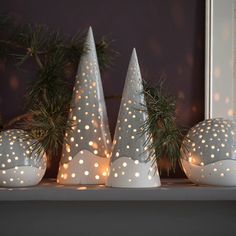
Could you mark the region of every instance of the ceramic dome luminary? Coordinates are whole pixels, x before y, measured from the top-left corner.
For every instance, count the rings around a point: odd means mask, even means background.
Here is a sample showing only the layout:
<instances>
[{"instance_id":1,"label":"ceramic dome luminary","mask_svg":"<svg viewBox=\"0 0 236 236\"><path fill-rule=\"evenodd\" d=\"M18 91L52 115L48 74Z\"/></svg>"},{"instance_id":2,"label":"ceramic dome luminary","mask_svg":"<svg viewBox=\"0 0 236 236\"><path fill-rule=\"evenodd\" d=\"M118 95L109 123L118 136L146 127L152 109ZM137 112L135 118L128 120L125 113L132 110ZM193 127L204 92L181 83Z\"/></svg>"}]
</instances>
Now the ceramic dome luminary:
<instances>
[{"instance_id":1,"label":"ceramic dome luminary","mask_svg":"<svg viewBox=\"0 0 236 236\"><path fill-rule=\"evenodd\" d=\"M236 122L232 120L228 120L221 118L216 118L214 119L209 119L199 123L190 130L183 142L182 149L181 147L182 157L181 161L185 173L190 180L195 183L200 184L227 186L236 186Z\"/></svg>"},{"instance_id":2,"label":"ceramic dome luminary","mask_svg":"<svg viewBox=\"0 0 236 236\"><path fill-rule=\"evenodd\" d=\"M160 186L160 180L159 175L155 161L151 160L149 151L147 147L148 134L142 134L142 126L147 118L147 113L144 111L145 107L145 102L141 75L137 57L135 49L134 48L130 61L120 107L118 119L113 142L113 147L110 168L110 172L107 185L113 187L125 187L136 188L155 187Z\"/></svg>"},{"instance_id":3,"label":"ceramic dome luminary","mask_svg":"<svg viewBox=\"0 0 236 236\"><path fill-rule=\"evenodd\" d=\"M46 156L38 154L36 151L32 150L34 141L28 137L28 134L22 130L13 129L9 130L0 132L0 186L5 187L21 187L37 185L40 182L44 175L46 170Z\"/></svg>"},{"instance_id":4,"label":"ceramic dome luminary","mask_svg":"<svg viewBox=\"0 0 236 236\"><path fill-rule=\"evenodd\" d=\"M111 141L106 109L101 80L95 45L91 27L90 26L85 44L85 51L81 57L75 82L75 83L69 116L69 118L73 123L72 129L68 130L65 135L65 141L63 145L62 157L57 178L57 182L61 184L105 184L108 175L109 161L111 149Z\"/></svg>"}]
</instances>

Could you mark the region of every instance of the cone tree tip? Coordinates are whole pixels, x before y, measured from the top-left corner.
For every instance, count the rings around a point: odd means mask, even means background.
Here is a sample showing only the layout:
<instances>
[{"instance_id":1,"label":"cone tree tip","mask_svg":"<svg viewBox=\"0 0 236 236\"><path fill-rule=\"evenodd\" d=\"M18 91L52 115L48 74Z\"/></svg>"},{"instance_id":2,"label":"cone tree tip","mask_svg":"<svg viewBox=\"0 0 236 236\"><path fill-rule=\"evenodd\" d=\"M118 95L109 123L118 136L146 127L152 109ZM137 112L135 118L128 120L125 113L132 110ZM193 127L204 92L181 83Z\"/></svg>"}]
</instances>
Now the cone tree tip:
<instances>
[{"instance_id":1,"label":"cone tree tip","mask_svg":"<svg viewBox=\"0 0 236 236\"><path fill-rule=\"evenodd\" d=\"M95 41L94 39L92 27L90 26L88 30L86 39L85 44L86 46L85 47L90 50L95 50Z\"/></svg>"},{"instance_id":2,"label":"cone tree tip","mask_svg":"<svg viewBox=\"0 0 236 236\"><path fill-rule=\"evenodd\" d=\"M88 34L93 34L92 26L89 26L88 30Z\"/></svg>"}]
</instances>

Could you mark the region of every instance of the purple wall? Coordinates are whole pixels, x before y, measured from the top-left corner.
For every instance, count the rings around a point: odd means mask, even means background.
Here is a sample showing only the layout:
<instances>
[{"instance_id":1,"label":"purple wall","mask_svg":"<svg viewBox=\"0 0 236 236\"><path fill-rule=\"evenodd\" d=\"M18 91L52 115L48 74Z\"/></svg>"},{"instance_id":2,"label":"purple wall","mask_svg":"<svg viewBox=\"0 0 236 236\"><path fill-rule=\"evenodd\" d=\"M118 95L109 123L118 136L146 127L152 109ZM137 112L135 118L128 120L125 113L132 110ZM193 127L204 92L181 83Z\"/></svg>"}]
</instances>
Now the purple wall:
<instances>
[{"instance_id":1,"label":"purple wall","mask_svg":"<svg viewBox=\"0 0 236 236\"><path fill-rule=\"evenodd\" d=\"M191 126L204 118L204 62L205 0L131 0L127 1L113 0L69 0L43 0L39 1L21 0L1 0L1 11L14 17L20 22L28 22L44 24L57 28L61 28L64 33L69 35L92 26L97 39L104 35L115 40L112 47L122 54L116 59L113 66L105 71L102 76L105 95L121 95L132 48L136 47L144 78L154 82L159 79L161 74L165 73L167 77L166 87L168 92L179 97L178 109L180 114L179 119L182 124ZM27 87L27 83L33 79L30 73L24 73L9 69L0 64L0 110L4 121L22 113L23 96ZM114 131L120 100L112 99L106 101L112 133Z\"/></svg>"}]
</instances>

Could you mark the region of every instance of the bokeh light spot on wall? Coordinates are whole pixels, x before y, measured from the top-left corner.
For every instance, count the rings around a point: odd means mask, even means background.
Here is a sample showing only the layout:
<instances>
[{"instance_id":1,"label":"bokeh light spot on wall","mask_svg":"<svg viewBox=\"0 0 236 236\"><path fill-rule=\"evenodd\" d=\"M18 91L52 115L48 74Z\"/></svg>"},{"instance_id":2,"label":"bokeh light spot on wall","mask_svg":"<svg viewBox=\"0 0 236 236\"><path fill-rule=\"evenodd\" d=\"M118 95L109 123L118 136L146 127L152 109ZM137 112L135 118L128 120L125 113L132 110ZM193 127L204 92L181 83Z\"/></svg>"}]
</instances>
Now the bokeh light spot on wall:
<instances>
[{"instance_id":1,"label":"bokeh light spot on wall","mask_svg":"<svg viewBox=\"0 0 236 236\"><path fill-rule=\"evenodd\" d=\"M230 98L228 97L225 98L225 103L228 104L229 104L230 100Z\"/></svg>"},{"instance_id":2,"label":"bokeh light spot on wall","mask_svg":"<svg viewBox=\"0 0 236 236\"><path fill-rule=\"evenodd\" d=\"M186 61L188 66L192 67L194 64L194 59L192 53L187 53L186 56Z\"/></svg>"},{"instance_id":3,"label":"bokeh light spot on wall","mask_svg":"<svg viewBox=\"0 0 236 236\"><path fill-rule=\"evenodd\" d=\"M214 69L214 77L219 79L221 76L221 70L220 66L216 66Z\"/></svg>"},{"instance_id":4,"label":"bokeh light spot on wall","mask_svg":"<svg viewBox=\"0 0 236 236\"><path fill-rule=\"evenodd\" d=\"M233 109L229 109L227 113L229 117L230 115L232 117L234 114Z\"/></svg>"},{"instance_id":5,"label":"bokeh light spot on wall","mask_svg":"<svg viewBox=\"0 0 236 236\"><path fill-rule=\"evenodd\" d=\"M194 104L194 106L192 106L192 112L197 112L197 108Z\"/></svg>"},{"instance_id":6,"label":"bokeh light spot on wall","mask_svg":"<svg viewBox=\"0 0 236 236\"><path fill-rule=\"evenodd\" d=\"M214 96L214 101L216 101L216 102L220 101L220 94L219 93L215 93Z\"/></svg>"},{"instance_id":7,"label":"bokeh light spot on wall","mask_svg":"<svg viewBox=\"0 0 236 236\"><path fill-rule=\"evenodd\" d=\"M10 86L12 91L13 90L14 91L18 89L19 85L19 79L15 76L17 75L12 75L9 80Z\"/></svg>"}]
</instances>

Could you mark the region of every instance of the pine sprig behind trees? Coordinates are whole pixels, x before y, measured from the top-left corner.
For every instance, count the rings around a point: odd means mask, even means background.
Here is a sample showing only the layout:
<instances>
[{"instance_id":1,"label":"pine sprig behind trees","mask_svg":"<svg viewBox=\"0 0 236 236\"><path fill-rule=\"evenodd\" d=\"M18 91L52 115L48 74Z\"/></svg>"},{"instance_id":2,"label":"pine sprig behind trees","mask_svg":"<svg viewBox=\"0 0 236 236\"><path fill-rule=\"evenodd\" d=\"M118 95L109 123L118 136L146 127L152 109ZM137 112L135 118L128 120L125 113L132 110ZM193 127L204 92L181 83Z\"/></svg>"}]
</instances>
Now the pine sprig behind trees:
<instances>
[{"instance_id":1,"label":"pine sprig behind trees","mask_svg":"<svg viewBox=\"0 0 236 236\"><path fill-rule=\"evenodd\" d=\"M69 75L75 74L81 54L83 53L84 34L78 33L71 37L66 37L58 30L53 30L44 25L35 25L29 24L21 25L17 24L10 18L6 16L0 16L0 60L5 61L14 60L16 66L23 68L29 62L36 64L35 74L36 80L30 84L26 94L26 107L28 113L14 119L4 126L4 128L10 128L12 127L24 129L30 133L30 137L37 139L36 148L38 148L40 143L50 158L59 154L61 146L63 142L65 129L70 128L70 122L67 122L67 116L71 95L67 78L69 73ZM116 52L110 49L108 41L102 39L96 43L97 52L100 68L103 69L110 65Z\"/></svg>"},{"instance_id":2,"label":"pine sprig behind trees","mask_svg":"<svg viewBox=\"0 0 236 236\"><path fill-rule=\"evenodd\" d=\"M155 157L154 161L157 161L158 165L160 169L165 169L169 173L170 170L175 170L176 164L180 157L180 150L183 138L184 138L183 129L177 126L176 117L176 99L173 97L165 94L163 87L164 81L162 78L156 86L152 86L144 81L144 93L146 101L147 107L148 118L143 126L143 132L148 133L148 138L154 140L149 147L150 153L150 157Z\"/></svg>"}]
</instances>

